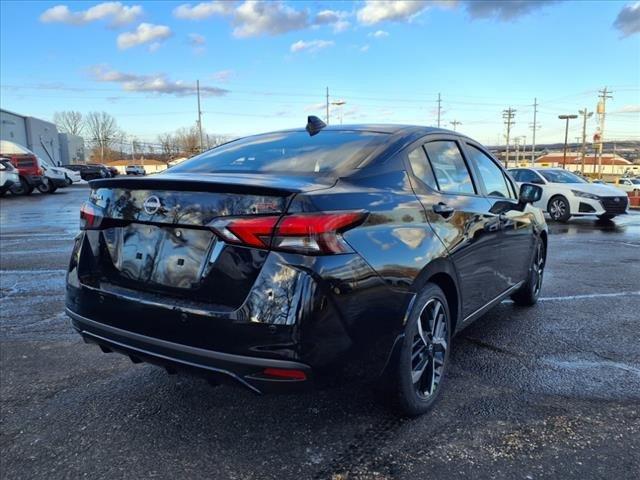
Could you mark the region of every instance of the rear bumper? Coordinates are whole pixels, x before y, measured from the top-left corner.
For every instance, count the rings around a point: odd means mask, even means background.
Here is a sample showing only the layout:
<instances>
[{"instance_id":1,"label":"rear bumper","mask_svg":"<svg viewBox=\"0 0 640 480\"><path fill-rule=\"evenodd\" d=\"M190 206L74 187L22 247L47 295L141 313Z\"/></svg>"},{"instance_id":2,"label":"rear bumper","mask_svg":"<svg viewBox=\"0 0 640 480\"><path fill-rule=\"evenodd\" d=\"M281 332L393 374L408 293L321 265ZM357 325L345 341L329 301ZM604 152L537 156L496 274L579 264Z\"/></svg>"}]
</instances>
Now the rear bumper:
<instances>
[{"instance_id":1,"label":"rear bumper","mask_svg":"<svg viewBox=\"0 0 640 480\"><path fill-rule=\"evenodd\" d=\"M213 351L175 343L134 333L97 322L78 314L67 308L66 313L71 319L73 326L87 343L98 344L104 352L114 351L127 355L135 364L143 361L161 366L171 373L179 370L197 374L219 383L235 384L243 387L257 394L299 392L313 388L312 370L308 365L297 362L246 356ZM305 379L289 379L269 377L262 372L268 368L302 371L305 375Z\"/></svg>"}]
</instances>

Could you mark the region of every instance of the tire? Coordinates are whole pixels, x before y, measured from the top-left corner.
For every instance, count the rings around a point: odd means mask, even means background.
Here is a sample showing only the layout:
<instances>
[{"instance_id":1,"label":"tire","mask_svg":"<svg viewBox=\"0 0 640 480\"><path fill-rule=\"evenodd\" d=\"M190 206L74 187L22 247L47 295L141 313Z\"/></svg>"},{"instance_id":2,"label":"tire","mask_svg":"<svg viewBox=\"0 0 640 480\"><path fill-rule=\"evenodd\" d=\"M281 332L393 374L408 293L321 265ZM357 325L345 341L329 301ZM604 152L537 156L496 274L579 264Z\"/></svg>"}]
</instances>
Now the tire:
<instances>
[{"instance_id":1,"label":"tire","mask_svg":"<svg viewBox=\"0 0 640 480\"><path fill-rule=\"evenodd\" d=\"M567 222L571 216L570 205L568 201L565 197L560 195L556 195L550 199L547 207L547 211L549 214L552 220L559 222Z\"/></svg>"},{"instance_id":2,"label":"tire","mask_svg":"<svg viewBox=\"0 0 640 480\"><path fill-rule=\"evenodd\" d=\"M523 286L511 295L511 297L515 304L519 306L532 306L537 303L542 284L546 262L546 248L543 240L539 238L536 245L536 249L532 259L527 278Z\"/></svg>"},{"instance_id":3,"label":"tire","mask_svg":"<svg viewBox=\"0 0 640 480\"><path fill-rule=\"evenodd\" d=\"M11 188L11 192L16 195L29 195L34 191L34 187L28 184L24 178L20 177L20 183L12 186Z\"/></svg>"},{"instance_id":4,"label":"tire","mask_svg":"<svg viewBox=\"0 0 640 480\"><path fill-rule=\"evenodd\" d=\"M65 176L65 182L67 187L71 186L73 182L72 181L68 176Z\"/></svg>"},{"instance_id":5,"label":"tire","mask_svg":"<svg viewBox=\"0 0 640 480\"><path fill-rule=\"evenodd\" d=\"M609 221L616 217L616 215L610 214L605 214L601 215L598 215L598 219L602 221Z\"/></svg>"},{"instance_id":6,"label":"tire","mask_svg":"<svg viewBox=\"0 0 640 480\"><path fill-rule=\"evenodd\" d=\"M37 185L37 190L41 193L50 193L53 188L53 185L50 179L45 178L41 183Z\"/></svg>"},{"instance_id":7,"label":"tire","mask_svg":"<svg viewBox=\"0 0 640 480\"><path fill-rule=\"evenodd\" d=\"M392 373L392 393L396 405L402 413L408 416L418 416L430 410L439 398L448 364L452 333L452 322L446 296L436 284L428 283L415 301L406 326L401 348Z\"/></svg>"}]
</instances>

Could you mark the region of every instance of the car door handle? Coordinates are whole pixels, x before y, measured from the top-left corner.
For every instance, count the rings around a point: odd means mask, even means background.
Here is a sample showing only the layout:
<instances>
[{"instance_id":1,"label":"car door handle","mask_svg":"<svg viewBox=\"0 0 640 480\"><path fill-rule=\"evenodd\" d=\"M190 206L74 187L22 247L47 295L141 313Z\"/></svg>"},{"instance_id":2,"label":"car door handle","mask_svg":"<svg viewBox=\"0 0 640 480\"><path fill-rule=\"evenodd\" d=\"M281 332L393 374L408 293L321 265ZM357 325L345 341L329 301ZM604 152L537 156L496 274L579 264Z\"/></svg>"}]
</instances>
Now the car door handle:
<instances>
[{"instance_id":1,"label":"car door handle","mask_svg":"<svg viewBox=\"0 0 640 480\"><path fill-rule=\"evenodd\" d=\"M433 205L432 210L436 213L444 217L444 218L448 218L450 216L454 213L454 208L449 206L442 202Z\"/></svg>"}]
</instances>

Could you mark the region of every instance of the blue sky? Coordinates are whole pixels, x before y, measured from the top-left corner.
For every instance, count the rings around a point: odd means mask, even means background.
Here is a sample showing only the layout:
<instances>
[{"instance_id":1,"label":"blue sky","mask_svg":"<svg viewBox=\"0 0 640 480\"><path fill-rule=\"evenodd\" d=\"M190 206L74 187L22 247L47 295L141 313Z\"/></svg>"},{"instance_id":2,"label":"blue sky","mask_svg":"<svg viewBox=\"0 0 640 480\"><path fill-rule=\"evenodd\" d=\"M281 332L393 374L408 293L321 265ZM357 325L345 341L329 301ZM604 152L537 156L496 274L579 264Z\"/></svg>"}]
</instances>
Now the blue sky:
<instances>
[{"instance_id":1,"label":"blue sky","mask_svg":"<svg viewBox=\"0 0 640 480\"><path fill-rule=\"evenodd\" d=\"M482 142L495 144L505 132L500 112L510 106L517 109L513 135L530 138L534 96L540 101L538 141L563 141L563 125L556 115L595 109L598 89L608 86L614 93L607 106L606 137L640 139L640 2L594 1L560 2L500 1L468 2L462 0L425 2L202 2L1 2L0 75L2 108L48 119L58 110L108 111L125 131L143 141L156 141L157 134L193 125L196 118L195 79L199 79L206 94L202 99L203 124L208 132L233 136L304 125L307 114L324 115L325 87L329 87L331 101L345 100L346 104L332 110L331 123L339 122L341 108L344 123L381 122L435 125L437 93L442 93L442 125L450 128L453 119L462 122L458 129ZM580 134L578 121L570 129L570 139ZM596 130L595 118L588 122L589 135Z\"/></svg>"}]
</instances>

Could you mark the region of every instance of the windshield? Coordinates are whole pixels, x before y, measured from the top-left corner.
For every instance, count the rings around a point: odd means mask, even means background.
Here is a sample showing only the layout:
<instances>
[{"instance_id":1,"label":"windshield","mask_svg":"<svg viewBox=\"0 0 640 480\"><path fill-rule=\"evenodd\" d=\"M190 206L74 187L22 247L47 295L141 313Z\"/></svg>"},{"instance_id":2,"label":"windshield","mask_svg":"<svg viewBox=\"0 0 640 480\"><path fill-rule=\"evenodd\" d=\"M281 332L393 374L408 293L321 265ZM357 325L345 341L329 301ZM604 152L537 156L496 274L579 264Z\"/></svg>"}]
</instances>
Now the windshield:
<instances>
[{"instance_id":1,"label":"windshield","mask_svg":"<svg viewBox=\"0 0 640 480\"><path fill-rule=\"evenodd\" d=\"M550 183L587 183L585 180L574 174L563 170L541 170L537 171Z\"/></svg>"},{"instance_id":2,"label":"windshield","mask_svg":"<svg viewBox=\"0 0 640 480\"><path fill-rule=\"evenodd\" d=\"M190 159L169 169L171 173L215 173L219 172L284 173L327 173L356 167L364 158L383 142L387 134L365 131L323 131L312 137L305 131L294 131L265 134L245 138L225 144Z\"/></svg>"}]
</instances>

